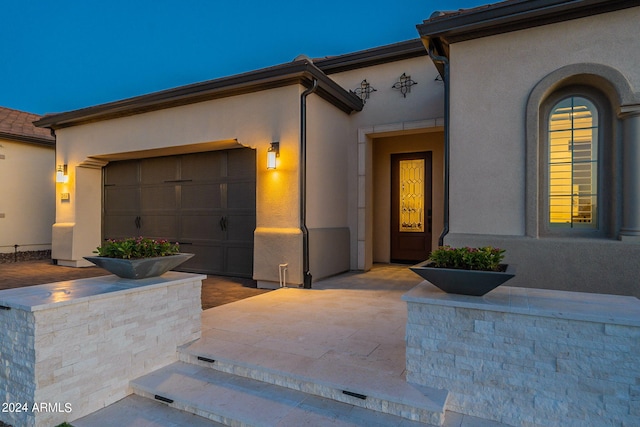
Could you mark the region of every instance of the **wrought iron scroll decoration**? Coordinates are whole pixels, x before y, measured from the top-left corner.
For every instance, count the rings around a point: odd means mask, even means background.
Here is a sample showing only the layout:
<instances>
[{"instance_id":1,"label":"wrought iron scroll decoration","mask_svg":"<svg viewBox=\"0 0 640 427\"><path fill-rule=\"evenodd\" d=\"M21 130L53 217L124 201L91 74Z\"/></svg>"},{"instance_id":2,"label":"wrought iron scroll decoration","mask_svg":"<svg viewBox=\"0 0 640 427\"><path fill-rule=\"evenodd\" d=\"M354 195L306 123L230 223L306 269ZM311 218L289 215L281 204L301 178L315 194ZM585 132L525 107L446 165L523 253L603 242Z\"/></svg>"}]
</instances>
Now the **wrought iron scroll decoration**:
<instances>
[{"instance_id":1,"label":"wrought iron scroll decoration","mask_svg":"<svg viewBox=\"0 0 640 427\"><path fill-rule=\"evenodd\" d=\"M400 91L406 99L406 94L410 92L412 86L417 84L417 82L413 81L410 76L407 76L405 72L399 77L399 81L394 84L392 88Z\"/></svg>"},{"instance_id":2,"label":"wrought iron scroll decoration","mask_svg":"<svg viewBox=\"0 0 640 427\"><path fill-rule=\"evenodd\" d=\"M360 84L359 88L355 89L355 93L363 102L363 104L366 104L366 100L370 98L370 93L378 91L374 88L364 79Z\"/></svg>"}]
</instances>

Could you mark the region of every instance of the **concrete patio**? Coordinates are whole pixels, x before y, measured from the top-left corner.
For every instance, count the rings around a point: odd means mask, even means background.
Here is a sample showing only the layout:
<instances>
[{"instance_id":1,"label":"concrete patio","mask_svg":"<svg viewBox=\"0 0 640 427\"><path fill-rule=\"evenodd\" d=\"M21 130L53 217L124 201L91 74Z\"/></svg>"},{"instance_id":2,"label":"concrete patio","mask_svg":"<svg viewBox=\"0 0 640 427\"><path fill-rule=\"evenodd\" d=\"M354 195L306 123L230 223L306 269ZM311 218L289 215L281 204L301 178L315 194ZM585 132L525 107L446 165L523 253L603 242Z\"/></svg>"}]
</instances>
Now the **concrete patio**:
<instances>
[{"instance_id":1,"label":"concrete patio","mask_svg":"<svg viewBox=\"0 0 640 427\"><path fill-rule=\"evenodd\" d=\"M206 310L202 315L202 339L177 351L179 362L131 382L134 394L104 409L73 422L74 427L118 426L190 426L219 425L262 425L266 426L315 425L417 426L424 424L407 418L425 420L444 412L444 394L436 390L418 390L404 381L406 306L400 296L422 281L404 266L381 265L366 273L349 273L315 283L312 290L287 288ZM444 425L448 427L497 426L501 424L447 411ZM421 414L407 415L408 407Z\"/></svg>"}]
</instances>

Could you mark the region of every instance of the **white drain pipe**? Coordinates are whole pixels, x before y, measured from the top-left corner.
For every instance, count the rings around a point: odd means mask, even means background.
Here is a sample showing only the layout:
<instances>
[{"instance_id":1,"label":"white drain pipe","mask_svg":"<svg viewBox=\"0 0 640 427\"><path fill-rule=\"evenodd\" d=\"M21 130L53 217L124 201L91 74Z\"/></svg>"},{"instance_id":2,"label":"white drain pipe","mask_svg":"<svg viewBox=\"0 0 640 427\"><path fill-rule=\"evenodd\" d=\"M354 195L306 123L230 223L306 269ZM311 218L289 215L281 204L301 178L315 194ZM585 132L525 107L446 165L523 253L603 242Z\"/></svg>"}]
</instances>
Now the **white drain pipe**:
<instances>
[{"instance_id":1,"label":"white drain pipe","mask_svg":"<svg viewBox=\"0 0 640 427\"><path fill-rule=\"evenodd\" d=\"M279 264L279 283L281 288L286 286L286 274L288 267L288 263L283 263L285 264Z\"/></svg>"}]
</instances>

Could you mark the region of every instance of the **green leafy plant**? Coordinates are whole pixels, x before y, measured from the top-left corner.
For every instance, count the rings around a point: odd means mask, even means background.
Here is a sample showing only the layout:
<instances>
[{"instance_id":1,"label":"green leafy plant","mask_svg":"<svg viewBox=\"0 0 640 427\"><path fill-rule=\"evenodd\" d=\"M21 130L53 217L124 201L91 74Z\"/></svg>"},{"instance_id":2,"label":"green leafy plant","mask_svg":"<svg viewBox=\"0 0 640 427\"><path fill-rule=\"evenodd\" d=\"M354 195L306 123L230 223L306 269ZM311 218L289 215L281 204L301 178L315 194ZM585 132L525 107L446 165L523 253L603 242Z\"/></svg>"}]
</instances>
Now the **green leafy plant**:
<instances>
[{"instance_id":1,"label":"green leafy plant","mask_svg":"<svg viewBox=\"0 0 640 427\"><path fill-rule=\"evenodd\" d=\"M148 238L139 237L135 238L130 238L119 240L114 240L110 239L106 241L93 252L100 256L113 258L130 259L159 257L171 255L179 253L179 244L170 242L166 240L157 240Z\"/></svg>"},{"instance_id":2,"label":"green leafy plant","mask_svg":"<svg viewBox=\"0 0 640 427\"><path fill-rule=\"evenodd\" d=\"M443 246L431 252L429 260L434 267L486 271L504 271L501 262L504 257L505 250L489 246L476 248L465 247L455 248L448 246Z\"/></svg>"}]
</instances>

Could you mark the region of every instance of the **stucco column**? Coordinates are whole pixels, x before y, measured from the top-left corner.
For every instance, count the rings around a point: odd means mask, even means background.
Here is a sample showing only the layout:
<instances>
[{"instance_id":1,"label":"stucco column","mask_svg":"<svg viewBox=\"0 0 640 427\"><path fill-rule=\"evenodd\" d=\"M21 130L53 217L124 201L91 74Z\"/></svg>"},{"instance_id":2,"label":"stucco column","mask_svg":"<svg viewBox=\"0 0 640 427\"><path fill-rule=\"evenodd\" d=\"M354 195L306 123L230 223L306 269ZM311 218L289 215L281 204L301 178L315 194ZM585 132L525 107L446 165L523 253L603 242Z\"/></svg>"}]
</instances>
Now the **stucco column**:
<instances>
[{"instance_id":1,"label":"stucco column","mask_svg":"<svg viewBox=\"0 0 640 427\"><path fill-rule=\"evenodd\" d=\"M620 116L622 120L623 135L622 160L622 173L623 177L622 188L622 224L619 236L620 240L627 240L640 241L640 129L640 105L636 105L622 106Z\"/></svg>"},{"instance_id":2,"label":"stucco column","mask_svg":"<svg viewBox=\"0 0 640 427\"><path fill-rule=\"evenodd\" d=\"M64 192L68 192L69 196L57 204L56 222L52 228L52 258L57 260L58 265L74 267L83 267L94 265L82 257L91 255L96 247L100 245L101 239L102 174L102 167L106 162L101 163L90 161L77 165L69 164L69 183L60 189Z\"/></svg>"}]
</instances>

